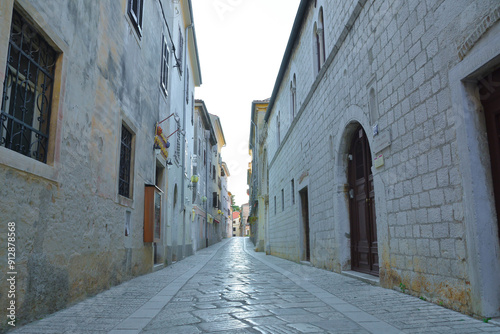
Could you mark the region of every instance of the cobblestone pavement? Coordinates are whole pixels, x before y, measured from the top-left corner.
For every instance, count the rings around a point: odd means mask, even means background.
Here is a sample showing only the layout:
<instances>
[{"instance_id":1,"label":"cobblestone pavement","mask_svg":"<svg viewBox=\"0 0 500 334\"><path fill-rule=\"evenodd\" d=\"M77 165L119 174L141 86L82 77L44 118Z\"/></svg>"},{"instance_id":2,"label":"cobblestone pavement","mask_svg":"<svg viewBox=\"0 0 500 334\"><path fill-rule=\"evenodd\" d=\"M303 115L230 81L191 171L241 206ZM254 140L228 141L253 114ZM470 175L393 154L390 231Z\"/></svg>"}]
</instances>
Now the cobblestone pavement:
<instances>
[{"instance_id":1,"label":"cobblestone pavement","mask_svg":"<svg viewBox=\"0 0 500 334\"><path fill-rule=\"evenodd\" d=\"M157 272L134 279L41 320L17 329L11 333L106 333L113 334L146 333L176 334L189 333L382 333L500 333L500 327L480 321L408 295L396 291L380 288L349 277L255 252L249 240L245 238L232 238L198 252L194 255Z\"/></svg>"}]
</instances>

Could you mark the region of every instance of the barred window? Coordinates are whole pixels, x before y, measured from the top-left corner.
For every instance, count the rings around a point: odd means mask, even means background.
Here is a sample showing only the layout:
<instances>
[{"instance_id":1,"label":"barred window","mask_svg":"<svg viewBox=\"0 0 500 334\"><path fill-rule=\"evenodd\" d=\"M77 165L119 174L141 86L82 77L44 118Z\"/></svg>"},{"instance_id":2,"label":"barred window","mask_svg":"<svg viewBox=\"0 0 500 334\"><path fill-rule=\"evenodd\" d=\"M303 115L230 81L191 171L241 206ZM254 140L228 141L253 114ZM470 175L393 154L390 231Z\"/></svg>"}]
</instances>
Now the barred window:
<instances>
[{"instance_id":1,"label":"barred window","mask_svg":"<svg viewBox=\"0 0 500 334\"><path fill-rule=\"evenodd\" d=\"M50 116L54 76L54 69L58 54L44 39L18 12L14 10L12 20L6 69L5 74L0 116L0 145L42 162L47 163L47 156L49 136Z\"/></svg>"},{"instance_id":2,"label":"barred window","mask_svg":"<svg viewBox=\"0 0 500 334\"><path fill-rule=\"evenodd\" d=\"M142 27L143 5L143 0L128 0L128 14L133 24L135 29L140 37L142 37Z\"/></svg>"},{"instance_id":3,"label":"barred window","mask_svg":"<svg viewBox=\"0 0 500 334\"><path fill-rule=\"evenodd\" d=\"M161 81L160 79L161 88L165 95L168 95L168 86L169 66L169 62L170 52L168 48L168 44L166 39L164 35L163 37L162 46L162 52L161 73Z\"/></svg>"},{"instance_id":4,"label":"barred window","mask_svg":"<svg viewBox=\"0 0 500 334\"><path fill-rule=\"evenodd\" d=\"M121 142L120 155L119 180L119 194L125 197L131 198L131 190L130 192L131 184L131 167L132 145L132 140L133 136L131 132L122 124Z\"/></svg>"}]
</instances>

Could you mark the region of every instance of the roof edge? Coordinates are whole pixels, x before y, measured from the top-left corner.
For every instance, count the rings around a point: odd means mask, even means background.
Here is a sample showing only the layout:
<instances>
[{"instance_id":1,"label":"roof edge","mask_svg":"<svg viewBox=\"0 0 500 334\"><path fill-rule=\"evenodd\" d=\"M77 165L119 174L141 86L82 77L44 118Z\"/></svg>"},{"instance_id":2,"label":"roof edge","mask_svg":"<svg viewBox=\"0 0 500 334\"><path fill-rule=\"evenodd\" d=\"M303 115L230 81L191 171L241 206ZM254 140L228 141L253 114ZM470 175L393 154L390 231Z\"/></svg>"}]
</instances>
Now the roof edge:
<instances>
[{"instance_id":1,"label":"roof edge","mask_svg":"<svg viewBox=\"0 0 500 334\"><path fill-rule=\"evenodd\" d=\"M273 90L272 95L270 99L269 105L264 119L267 122L269 118L282 81L290 60L293 48L296 40L299 35L306 12L310 1L308 0L301 0L294 22L292 29L278 74Z\"/></svg>"}]
</instances>

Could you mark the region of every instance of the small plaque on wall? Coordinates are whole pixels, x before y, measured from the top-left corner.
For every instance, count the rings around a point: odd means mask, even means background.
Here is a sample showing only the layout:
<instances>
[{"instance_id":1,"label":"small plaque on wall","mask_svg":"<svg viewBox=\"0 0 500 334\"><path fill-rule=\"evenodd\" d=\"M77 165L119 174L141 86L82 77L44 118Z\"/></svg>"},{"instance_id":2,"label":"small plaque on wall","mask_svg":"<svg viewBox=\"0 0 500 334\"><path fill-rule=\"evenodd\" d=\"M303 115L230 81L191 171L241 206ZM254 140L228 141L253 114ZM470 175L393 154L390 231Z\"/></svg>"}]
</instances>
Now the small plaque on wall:
<instances>
[{"instance_id":1,"label":"small plaque on wall","mask_svg":"<svg viewBox=\"0 0 500 334\"><path fill-rule=\"evenodd\" d=\"M384 164L384 159L383 154L381 154L376 157L375 156L374 162L374 166L375 168L379 168L383 166Z\"/></svg>"},{"instance_id":2,"label":"small plaque on wall","mask_svg":"<svg viewBox=\"0 0 500 334\"><path fill-rule=\"evenodd\" d=\"M373 151L377 153L381 152L384 149L390 146L391 144L391 134L389 129L379 132L379 135L375 136L373 139L374 144Z\"/></svg>"}]
</instances>

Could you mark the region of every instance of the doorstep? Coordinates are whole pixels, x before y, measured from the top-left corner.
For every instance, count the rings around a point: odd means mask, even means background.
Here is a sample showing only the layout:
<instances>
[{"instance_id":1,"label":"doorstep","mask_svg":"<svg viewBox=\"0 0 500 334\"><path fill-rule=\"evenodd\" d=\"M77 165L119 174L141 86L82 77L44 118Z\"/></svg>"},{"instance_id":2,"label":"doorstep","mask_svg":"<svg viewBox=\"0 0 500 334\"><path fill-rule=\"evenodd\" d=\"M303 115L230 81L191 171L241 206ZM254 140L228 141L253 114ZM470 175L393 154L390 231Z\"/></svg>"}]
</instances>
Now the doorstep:
<instances>
[{"instance_id":1,"label":"doorstep","mask_svg":"<svg viewBox=\"0 0 500 334\"><path fill-rule=\"evenodd\" d=\"M342 271L341 273L342 275L357 279L372 285L376 286L380 286L380 281L379 277L359 272L353 271Z\"/></svg>"}]
</instances>

